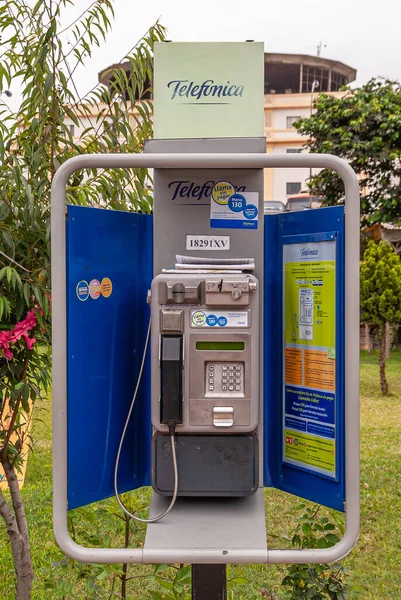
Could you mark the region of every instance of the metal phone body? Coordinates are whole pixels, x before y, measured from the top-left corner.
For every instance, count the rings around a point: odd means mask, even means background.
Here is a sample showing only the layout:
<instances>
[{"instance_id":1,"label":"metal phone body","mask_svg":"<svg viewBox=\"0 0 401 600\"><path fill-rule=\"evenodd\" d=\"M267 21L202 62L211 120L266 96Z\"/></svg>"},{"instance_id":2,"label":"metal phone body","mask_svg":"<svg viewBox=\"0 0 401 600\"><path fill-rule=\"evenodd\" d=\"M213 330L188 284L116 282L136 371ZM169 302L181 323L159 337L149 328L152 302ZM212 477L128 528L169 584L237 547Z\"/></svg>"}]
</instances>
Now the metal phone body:
<instances>
[{"instance_id":1,"label":"metal phone body","mask_svg":"<svg viewBox=\"0 0 401 600\"><path fill-rule=\"evenodd\" d=\"M254 431L257 427L259 416L259 301L258 280L251 274L228 274L164 273L154 277L151 288L151 316L152 322L151 345L151 402L152 424L158 432L168 432L168 425L162 422L163 361L171 357L162 355L169 352L166 338L182 339L182 355L179 362L182 373L181 422L176 425L176 433L245 433Z\"/></svg>"}]
</instances>

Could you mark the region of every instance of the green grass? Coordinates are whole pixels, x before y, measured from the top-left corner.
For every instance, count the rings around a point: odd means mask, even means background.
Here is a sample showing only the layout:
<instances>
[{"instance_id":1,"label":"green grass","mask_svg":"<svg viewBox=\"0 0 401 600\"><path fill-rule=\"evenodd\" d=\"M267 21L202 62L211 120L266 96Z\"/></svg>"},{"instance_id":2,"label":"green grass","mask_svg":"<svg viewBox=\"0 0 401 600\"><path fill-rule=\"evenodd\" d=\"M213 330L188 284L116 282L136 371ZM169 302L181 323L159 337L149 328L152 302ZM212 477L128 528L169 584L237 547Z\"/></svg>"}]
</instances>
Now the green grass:
<instances>
[{"instance_id":1,"label":"green grass","mask_svg":"<svg viewBox=\"0 0 401 600\"><path fill-rule=\"evenodd\" d=\"M401 352L394 352L386 365L391 391L387 397L380 396L377 356L361 352L361 533L357 546L343 562L349 570L350 600L399 600L401 596ZM85 581L77 581L80 565L66 567L63 554L55 543L52 530L51 499L51 408L49 400L38 403L35 409L33 434L36 441L34 453L29 457L26 482L22 492L30 526L31 546L35 569L34 600L53 599L80 600L88 597L85 591ZM280 596L283 592L280 583L286 568L282 566L251 566L229 567L229 578L239 574L247 579L248 585L237 585L230 593L230 599L247 600L262 598L261 590L265 588ZM297 499L275 490L266 490L266 509L269 546L279 547L289 543L282 537L288 535L295 525ZM109 513L113 504L112 500L101 503L88 527L92 543L98 543L99 531L111 533L113 545L122 542L123 522ZM0 522L0 600L11 600L15 597L13 565L8 540L4 526ZM149 577L138 577L128 582L129 598L148 599L147 589L155 589L156 583ZM60 590L45 590L46 579L73 584L73 592L65 594ZM140 567L130 566L128 576L141 576L152 573L152 567ZM88 523L83 514L74 519L78 540L83 541L82 523ZM131 541L133 545L143 543L145 529L141 525ZM149 493L147 489L140 494L141 502L148 503ZM108 588L109 584L100 576L97 581L100 587Z\"/></svg>"}]
</instances>

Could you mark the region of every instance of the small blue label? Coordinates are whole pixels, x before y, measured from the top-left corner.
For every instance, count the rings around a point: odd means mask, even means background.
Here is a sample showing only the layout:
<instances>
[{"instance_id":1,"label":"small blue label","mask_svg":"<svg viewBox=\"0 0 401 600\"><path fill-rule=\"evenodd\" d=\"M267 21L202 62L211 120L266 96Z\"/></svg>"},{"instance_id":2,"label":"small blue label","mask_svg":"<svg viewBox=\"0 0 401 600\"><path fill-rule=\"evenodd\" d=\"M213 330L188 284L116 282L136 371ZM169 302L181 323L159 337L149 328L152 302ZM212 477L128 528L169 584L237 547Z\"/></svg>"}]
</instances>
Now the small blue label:
<instances>
[{"instance_id":1,"label":"small blue label","mask_svg":"<svg viewBox=\"0 0 401 600\"><path fill-rule=\"evenodd\" d=\"M77 284L76 289L76 294L79 300L81 301L85 301L88 299L89 295L89 287L88 283L84 280L82 280Z\"/></svg>"},{"instance_id":2,"label":"small blue label","mask_svg":"<svg viewBox=\"0 0 401 600\"><path fill-rule=\"evenodd\" d=\"M250 219L254 219L256 218L258 214L258 210L256 206L251 204L248 204L244 209L244 214L245 218Z\"/></svg>"},{"instance_id":3,"label":"small blue label","mask_svg":"<svg viewBox=\"0 0 401 600\"><path fill-rule=\"evenodd\" d=\"M228 202L228 206L232 212L242 212L246 206L246 200L244 196L240 194L234 194L229 198Z\"/></svg>"},{"instance_id":4,"label":"small blue label","mask_svg":"<svg viewBox=\"0 0 401 600\"><path fill-rule=\"evenodd\" d=\"M206 323L207 321L207 325L212 327L216 325L217 325L217 318L215 315L211 314L212 315L208 315L207 318Z\"/></svg>"},{"instance_id":5,"label":"small blue label","mask_svg":"<svg viewBox=\"0 0 401 600\"><path fill-rule=\"evenodd\" d=\"M218 325L222 327L227 325L227 318L225 316L221 316L217 318Z\"/></svg>"}]
</instances>

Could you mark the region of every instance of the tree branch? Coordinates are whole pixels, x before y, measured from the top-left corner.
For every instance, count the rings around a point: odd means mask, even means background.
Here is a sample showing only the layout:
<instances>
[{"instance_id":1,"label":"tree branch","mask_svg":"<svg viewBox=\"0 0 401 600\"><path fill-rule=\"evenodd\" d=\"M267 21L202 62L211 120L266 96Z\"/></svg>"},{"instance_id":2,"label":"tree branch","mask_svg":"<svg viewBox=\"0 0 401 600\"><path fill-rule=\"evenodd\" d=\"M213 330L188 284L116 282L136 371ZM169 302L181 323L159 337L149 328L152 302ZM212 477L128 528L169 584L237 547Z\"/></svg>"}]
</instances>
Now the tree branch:
<instances>
[{"instance_id":1,"label":"tree branch","mask_svg":"<svg viewBox=\"0 0 401 600\"><path fill-rule=\"evenodd\" d=\"M11 508L5 499L3 494L0 489L0 514L4 520L6 525L8 535L11 537L17 537L19 534L18 525L14 514Z\"/></svg>"},{"instance_id":2,"label":"tree branch","mask_svg":"<svg viewBox=\"0 0 401 600\"><path fill-rule=\"evenodd\" d=\"M4 444L0 451L0 462L4 463L7 458L7 450L14 427L18 413L22 398L22 389L17 398L16 403L14 407L10 423L7 432ZM28 367L28 359L26 359L24 363L23 371L21 380L25 380L26 375Z\"/></svg>"},{"instance_id":3,"label":"tree branch","mask_svg":"<svg viewBox=\"0 0 401 600\"><path fill-rule=\"evenodd\" d=\"M6 459L1 461L5 472L12 501L16 521L20 535L24 538L25 542L29 547L28 529L24 507L22 500L17 477L15 470L11 465L7 457Z\"/></svg>"}]
</instances>

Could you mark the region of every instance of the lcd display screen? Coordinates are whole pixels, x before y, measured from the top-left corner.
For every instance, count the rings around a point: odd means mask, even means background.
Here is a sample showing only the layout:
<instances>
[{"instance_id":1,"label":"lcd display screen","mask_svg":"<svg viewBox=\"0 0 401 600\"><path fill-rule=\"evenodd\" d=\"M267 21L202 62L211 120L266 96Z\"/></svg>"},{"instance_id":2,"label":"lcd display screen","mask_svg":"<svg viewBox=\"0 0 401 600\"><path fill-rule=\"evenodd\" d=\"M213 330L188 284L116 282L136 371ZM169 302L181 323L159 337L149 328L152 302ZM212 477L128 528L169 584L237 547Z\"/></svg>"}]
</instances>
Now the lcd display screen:
<instances>
[{"instance_id":1,"label":"lcd display screen","mask_svg":"<svg viewBox=\"0 0 401 600\"><path fill-rule=\"evenodd\" d=\"M207 351L243 351L245 347L245 343L241 341L196 341L196 350Z\"/></svg>"}]
</instances>

